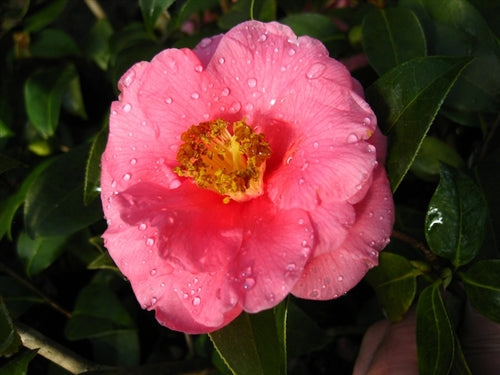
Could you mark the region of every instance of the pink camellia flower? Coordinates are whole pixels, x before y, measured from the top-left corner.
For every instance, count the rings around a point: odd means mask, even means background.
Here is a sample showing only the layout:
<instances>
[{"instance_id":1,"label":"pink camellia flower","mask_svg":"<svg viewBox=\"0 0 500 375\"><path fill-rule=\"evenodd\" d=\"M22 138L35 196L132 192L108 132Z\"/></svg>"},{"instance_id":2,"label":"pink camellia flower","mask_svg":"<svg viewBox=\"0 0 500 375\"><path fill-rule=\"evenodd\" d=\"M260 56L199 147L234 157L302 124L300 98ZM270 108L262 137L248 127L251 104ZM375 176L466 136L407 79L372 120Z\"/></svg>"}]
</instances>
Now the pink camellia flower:
<instances>
[{"instance_id":1,"label":"pink camellia flower","mask_svg":"<svg viewBox=\"0 0 500 375\"><path fill-rule=\"evenodd\" d=\"M290 293L301 298L323 300L335 298L352 288L378 260L378 252L387 244L393 223L393 200L383 164L386 146L385 139L377 128L375 115L363 99L362 89L342 64L331 58L323 45L310 37L297 37L286 25L249 21L236 26L225 34L202 40L195 49L166 49L148 62L138 63L128 70L118 83L121 95L111 108L109 140L102 161L102 201L109 228L104 234L105 244L116 264L129 280L142 308L155 310L158 321L169 328L189 333L211 332L227 324L244 310L253 313L275 306Z\"/></svg>"}]
</instances>

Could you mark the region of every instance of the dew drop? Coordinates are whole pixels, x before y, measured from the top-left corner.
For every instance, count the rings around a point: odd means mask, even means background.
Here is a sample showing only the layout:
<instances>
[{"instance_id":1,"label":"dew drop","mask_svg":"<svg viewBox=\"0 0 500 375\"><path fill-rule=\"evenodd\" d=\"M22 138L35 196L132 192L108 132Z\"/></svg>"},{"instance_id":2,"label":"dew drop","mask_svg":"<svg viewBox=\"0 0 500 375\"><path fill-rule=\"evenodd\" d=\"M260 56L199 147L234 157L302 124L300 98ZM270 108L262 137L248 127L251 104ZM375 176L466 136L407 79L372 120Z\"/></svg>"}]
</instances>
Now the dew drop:
<instances>
[{"instance_id":1,"label":"dew drop","mask_svg":"<svg viewBox=\"0 0 500 375\"><path fill-rule=\"evenodd\" d=\"M203 71L203 67L202 65L198 65L193 69L197 72L201 72Z\"/></svg>"},{"instance_id":2,"label":"dew drop","mask_svg":"<svg viewBox=\"0 0 500 375\"><path fill-rule=\"evenodd\" d=\"M223 89L221 93L223 97L224 96L228 96L230 93L229 87L228 89L227 87Z\"/></svg>"},{"instance_id":3,"label":"dew drop","mask_svg":"<svg viewBox=\"0 0 500 375\"><path fill-rule=\"evenodd\" d=\"M263 34L258 38L259 43L260 42L263 42L267 40L267 35Z\"/></svg>"},{"instance_id":4,"label":"dew drop","mask_svg":"<svg viewBox=\"0 0 500 375\"><path fill-rule=\"evenodd\" d=\"M152 276L156 275L157 271L156 269L152 269L150 272L150 273Z\"/></svg>"},{"instance_id":5,"label":"dew drop","mask_svg":"<svg viewBox=\"0 0 500 375\"><path fill-rule=\"evenodd\" d=\"M296 269L296 265L293 263L291 263L287 265L286 268L287 271L290 272L294 271Z\"/></svg>"},{"instance_id":6,"label":"dew drop","mask_svg":"<svg viewBox=\"0 0 500 375\"><path fill-rule=\"evenodd\" d=\"M318 142L314 142L313 144L313 148L316 149L318 149L319 145L319 143Z\"/></svg>"},{"instance_id":7,"label":"dew drop","mask_svg":"<svg viewBox=\"0 0 500 375\"><path fill-rule=\"evenodd\" d=\"M126 103L123 107L124 112L128 112L126 113L130 112L130 111L132 107L129 103Z\"/></svg>"},{"instance_id":8,"label":"dew drop","mask_svg":"<svg viewBox=\"0 0 500 375\"><path fill-rule=\"evenodd\" d=\"M367 148L367 151L370 153L372 153L376 151L376 147L373 145L369 144Z\"/></svg>"},{"instance_id":9,"label":"dew drop","mask_svg":"<svg viewBox=\"0 0 500 375\"><path fill-rule=\"evenodd\" d=\"M299 225L303 225L305 221L303 220L305 219L299 219L298 222Z\"/></svg>"},{"instance_id":10,"label":"dew drop","mask_svg":"<svg viewBox=\"0 0 500 375\"><path fill-rule=\"evenodd\" d=\"M173 101L171 97L167 97L165 100L165 101L167 104L171 104Z\"/></svg>"},{"instance_id":11,"label":"dew drop","mask_svg":"<svg viewBox=\"0 0 500 375\"><path fill-rule=\"evenodd\" d=\"M353 133L352 133L348 135L347 139L347 143L351 143L350 144L357 142L359 140L357 135Z\"/></svg>"},{"instance_id":12,"label":"dew drop","mask_svg":"<svg viewBox=\"0 0 500 375\"><path fill-rule=\"evenodd\" d=\"M311 298L315 298L319 296L319 292L318 290L315 290L311 291L309 295Z\"/></svg>"},{"instance_id":13,"label":"dew drop","mask_svg":"<svg viewBox=\"0 0 500 375\"><path fill-rule=\"evenodd\" d=\"M137 163L137 159L133 158L130 160L130 164L133 165L135 165Z\"/></svg>"},{"instance_id":14,"label":"dew drop","mask_svg":"<svg viewBox=\"0 0 500 375\"><path fill-rule=\"evenodd\" d=\"M286 164L289 165L290 165L290 164L293 159L292 155L291 157L290 155L286 160Z\"/></svg>"},{"instance_id":15,"label":"dew drop","mask_svg":"<svg viewBox=\"0 0 500 375\"><path fill-rule=\"evenodd\" d=\"M343 281L344 277L341 275L340 274L337 278L338 281L341 282Z\"/></svg>"},{"instance_id":16,"label":"dew drop","mask_svg":"<svg viewBox=\"0 0 500 375\"><path fill-rule=\"evenodd\" d=\"M265 295L266 300L270 302L274 302L275 301L275 297L274 293L269 293Z\"/></svg>"},{"instance_id":17,"label":"dew drop","mask_svg":"<svg viewBox=\"0 0 500 375\"><path fill-rule=\"evenodd\" d=\"M185 299L186 299L190 296L186 293L183 293L182 297Z\"/></svg>"},{"instance_id":18,"label":"dew drop","mask_svg":"<svg viewBox=\"0 0 500 375\"><path fill-rule=\"evenodd\" d=\"M152 238L148 238L146 241L146 245L149 246L153 246L155 242L156 241Z\"/></svg>"},{"instance_id":19,"label":"dew drop","mask_svg":"<svg viewBox=\"0 0 500 375\"><path fill-rule=\"evenodd\" d=\"M255 284L255 279L251 278L246 278L243 284L243 289L246 290L250 290Z\"/></svg>"},{"instance_id":20,"label":"dew drop","mask_svg":"<svg viewBox=\"0 0 500 375\"><path fill-rule=\"evenodd\" d=\"M290 48L288 51L288 55L291 56L295 55L296 51L294 48Z\"/></svg>"},{"instance_id":21,"label":"dew drop","mask_svg":"<svg viewBox=\"0 0 500 375\"><path fill-rule=\"evenodd\" d=\"M111 187L114 188L117 186L117 183L114 179L111 184Z\"/></svg>"},{"instance_id":22,"label":"dew drop","mask_svg":"<svg viewBox=\"0 0 500 375\"><path fill-rule=\"evenodd\" d=\"M274 98L270 100L270 105L273 106L276 104L276 99Z\"/></svg>"},{"instance_id":23,"label":"dew drop","mask_svg":"<svg viewBox=\"0 0 500 375\"><path fill-rule=\"evenodd\" d=\"M256 87L257 82L255 78L249 78L247 82L249 87L252 88Z\"/></svg>"},{"instance_id":24,"label":"dew drop","mask_svg":"<svg viewBox=\"0 0 500 375\"><path fill-rule=\"evenodd\" d=\"M302 167L301 170L304 171L309 167L309 163L307 162L305 162Z\"/></svg>"},{"instance_id":25,"label":"dew drop","mask_svg":"<svg viewBox=\"0 0 500 375\"><path fill-rule=\"evenodd\" d=\"M305 182L304 178L300 178L298 181L298 183L299 185L303 185Z\"/></svg>"},{"instance_id":26,"label":"dew drop","mask_svg":"<svg viewBox=\"0 0 500 375\"><path fill-rule=\"evenodd\" d=\"M205 38L201 40L200 44L199 44L201 48L205 48L209 46L212 42L212 39L210 38Z\"/></svg>"},{"instance_id":27,"label":"dew drop","mask_svg":"<svg viewBox=\"0 0 500 375\"><path fill-rule=\"evenodd\" d=\"M199 99L199 93L195 92L191 94L191 98L195 100Z\"/></svg>"},{"instance_id":28,"label":"dew drop","mask_svg":"<svg viewBox=\"0 0 500 375\"><path fill-rule=\"evenodd\" d=\"M144 231L147 227L148 226L144 223L141 223L138 228L140 231Z\"/></svg>"},{"instance_id":29,"label":"dew drop","mask_svg":"<svg viewBox=\"0 0 500 375\"><path fill-rule=\"evenodd\" d=\"M161 288L165 287L165 283L163 281L160 285L160 287L163 287Z\"/></svg>"},{"instance_id":30,"label":"dew drop","mask_svg":"<svg viewBox=\"0 0 500 375\"><path fill-rule=\"evenodd\" d=\"M225 60L222 56L220 59L219 57L219 61L218 59L219 64L224 64L225 62Z\"/></svg>"},{"instance_id":31,"label":"dew drop","mask_svg":"<svg viewBox=\"0 0 500 375\"><path fill-rule=\"evenodd\" d=\"M131 68L123 79L123 84L125 87L129 87L133 82L135 78L136 74L135 70Z\"/></svg>"},{"instance_id":32,"label":"dew drop","mask_svg":"<svg viewBox=\"0 0 500 375\"><path fill-rule=\"evenodd\" d=\"M151 305L152 307L155 303L156 305L157 300L156 296L155 298L154 296L151 300Z\"/></svg>"},{"instance_id":33,"label":"dew drop","mask_svg":"<svg viewBox=\"0 0 500 375\"><path fill-rule=\"evenodd\" d=\"M197 296L193 298L192 302L193 306L199 306L201 302L201 298Z\"/></svg>"},{"instance_id":34,"label":"dew drop","mask_svg":"<svg viewBox=\"0 0 500 375\"><path fill-rule=\"evenodd\" d=\"M176 179L172 180L169 184L169 188L172 189L176 189L181 186L181 184L180 180Z\"/></svg>"},{"instance_id":35,"label":"dew drop","mask_svg":"<svg viewBox=\"0 0 500 375\"><path fill-rule=\"evenodd\" d=\"M321 63L316 63L311 66L306 74L306 77L311 80L319 78L323 73L325 69L325 65Z\"/></svg>"},{"instance_id":36,"label":"dew drop","mask_svg":"<svg viewBox=\"0 0 500 375\"><path fill-rule=\"evenodd\" d=\"M127 174L123 175L123 180L125 181L129 181L131 179L131 175L129 173L125 173Z\"/></svg>"},{"instance_id":37,"label":"dew drop","mask_svg":"<svg viewBox=\"0 0 500 375\"><path fill-rule=\"evenodd\" d=\"M367 117L363 119L363 125L368 126L371 124L371 119Z\"/></svg>"}]
</instances>

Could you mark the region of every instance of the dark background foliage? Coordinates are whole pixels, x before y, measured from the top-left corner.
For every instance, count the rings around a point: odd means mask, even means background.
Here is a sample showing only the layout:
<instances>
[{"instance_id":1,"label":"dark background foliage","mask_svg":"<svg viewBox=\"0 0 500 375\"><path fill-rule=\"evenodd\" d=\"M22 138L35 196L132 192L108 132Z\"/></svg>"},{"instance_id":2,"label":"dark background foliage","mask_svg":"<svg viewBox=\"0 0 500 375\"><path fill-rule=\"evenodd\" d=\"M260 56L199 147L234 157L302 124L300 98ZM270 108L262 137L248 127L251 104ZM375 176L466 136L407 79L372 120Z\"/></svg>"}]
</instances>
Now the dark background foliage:
<instances>
[{"instance_id":1,"label":"dark background foliage","mask_svg":"<svg viewBox=\"0 0 500 375\"><path fill-rule=\"evenodd\" d=\"M426 374L471 373L458 345L464 308L471 306L493 321L500 322L500 235L499 123L500 91L499 6L495 0L374 0L370 1L296 0L125 0L4 0L0 5L0 350L0 374L67 374L69 367L74 372L145 374L231 374L350 374L365 330L374 322L385 317L398 322L411 308L416 311L420 371ZM344 61L364 87L384 133L390 138L387 168L395 195L397 221L390 245L382 254L380 263L356 288L334 301L314 302L291 298L273 310L256 315L243 315L228 327L210 335L187 336L159 326L152 313L141 310L126 282L107 255L100 237L105 228L99 197L99 162L106 140L109 105L117 96L116 81L128 67L169 47L194 47L203 37L218 34L249 18L265 21L278 20L292 27L298 35L310 35L323 41L334 58ZM62 360L43 352L49 347L64 354Z\"/></svg>"}]
</instances>

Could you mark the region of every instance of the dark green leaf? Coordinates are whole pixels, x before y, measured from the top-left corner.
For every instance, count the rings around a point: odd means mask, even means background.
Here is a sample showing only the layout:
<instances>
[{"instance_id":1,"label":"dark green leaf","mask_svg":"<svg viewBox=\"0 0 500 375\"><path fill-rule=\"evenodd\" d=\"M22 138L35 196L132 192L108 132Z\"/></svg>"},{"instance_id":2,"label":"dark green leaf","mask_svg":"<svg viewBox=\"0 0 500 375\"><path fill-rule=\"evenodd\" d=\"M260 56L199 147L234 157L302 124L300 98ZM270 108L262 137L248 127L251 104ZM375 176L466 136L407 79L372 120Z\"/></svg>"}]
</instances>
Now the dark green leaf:
<instances>
[{"instance_id":1,"label":"dark green leaf","mask_svg":"<svg viewBox=\"0 0 500 375\"><path fill-rule=\"evenodd\" d=\"M472 305L482 314L495 322L500 323L500 260L496 259L494 260L486 260L478 262L471 266L467 271L460 274L465 286L466 293Z\"/></svg>"},{"instance_id":2,"label":"dark green leaf","mask_svg":"<svg viewBox=\"0 0 500 375\"><path fill-rule=\"evenodd\" d=\"M375 9L364 18L362 26L362 38L364 50L371 65L380 76L392 68L404 62L417 57L421 57L426 55L426 40L420 23L413 12L404 8L388 8L387 10L379 9Z\"/></svg>"},{"instance_id":3,"label":"dark green leaf","mask_svg":"<svg viewBox=\"0 0 500 375\"><path fill-rule=\"evenodd\" d=\"M5 123L1 118L0 120L0 139L4 138L8 138L13 136L14 134Z\"/></svg>"},{"instance_id":4,"label":"dark green leaf","mask_svg":"<svg viewBox=\"0 0 500 375\"><path fill-rule=\"evenodd\" d=\"M95 200L88 206L84 206L83 195L85 165L88 153L88 145L84 145L60 156L36 178L26 195L24 211L24 219L27 233L33 238L38 237L59 236L72 233L87 226L102 217L102 209L99 201Z\"/></svg>"},{"instance_id":5,"label":"dark green leaf","mask_svg":"<svg viewBox=\"0 0 500 375\"><path fill-rule=\"evenodd\" d=\"M66 6L68 0L53 0L45 3L43 7L35 13L25 18L25 30L31 32L36 32L42 29L54 21L62 12Z\"/></svg>"},{"instance_id":6,"label":"dark green leaf","mask_svg":"<svg viewBox=\"0 0 500 375\"><path fill-rule=\"evenodd\" d=\"M87 205L91 203L100 193L100 173L101 169L100 167L101 157L106 145L108 133L108 129L107 126L97 133L92 143L89 156L87 161L86 168L84 190L84 204Z\"/></svg>"},{"instance_id":7,"label":"dark green leaf","mask_svg":"<svg viewBox=\"0 0 500 375\"><path fill-rule=\"evenodd\" d=\"M19 280L6 275L0 275L0 295L2 295L12 317L16 319L28 310L35 304L43 303L44 301L40 296L36 294L23 283Z\"/></svg>"},{"instance_id":8,"label":"dark green leaf","mask_svg":"<svg viewBox=\"0 0 500 375\"><path fill-rule=\"evenodd\" d=\"M68 83L66 88L64 92L62 105L67 112L79 117L83 119L87 119L87 114L85 108L82 93L79 76L75 75Z\"/></svg>"},{"instance_id":9,"label":"dark green leaf","mask_svg":"<svg viewBox=\"0 0 500 375\"><path fill-rule=\"evenodd\" d=\"M401 320L410 307L415 297L417 284L416 280L418 276L422 274L421 270L415 268L409 260L399 255L387 252L381 252L379 266L374 268L367 273L366 279L375 290L379 301L384 310L391 321L397 321Z\"/></svg>"},{"instance_id":10,"label":"dark green leaf","mask_svg":"<svg viewBox=\"0 0 500 375\"><path fill-rule=\"evenodd\" d=\"M287 25L292 28L295 34L299 36L303 35L307 35L320 40L324 43L336 39L344 39L344 37L332 21L330 17L315 13L302 13L298 14L292 14L280 20L280 22Z\"/></svg>"},{"instance_id":11,"label":"dark green leaf","mask_svg":"<svg viewBox=\"0 0 500 375\"><path fill-rule=\"evenodd\" d=\"M432 375L448 374L453 363L455 348L455 339L453 330L440 293L440 288L439 284L434 284L425 288L420 295L417 306L417 345L419 369L421 374Z\"/></svg>"},{"instance_id":12,"label":"dark green leaf","mask_svg":"<svg viewBox=\"0 0 500 375\"><path fill-rule=\"evenodd\" d=\"M455 333L455 352L454 359L451 371L451 374L456 375L473 375L466 360L459 339Z\"/></svg>"},{"instance_id":13,"label":"dark green leaf","mask_svg":"<svg viewBox=\"0 0 500 375\"><path fill-rule=\"evenodd\" d=\"M20 166L21 164L19 161L6 155L2 154L0 154L0 174L1 174L9 170L14 169Z\"/></svg>"},{"instance_id":14,"label":"dark green leaf","mask_svg":"<svg viewBox=\"0 0 500 375\"><path fill-rule=\"evenodd\" d=\"M35 168L31 172L18 189L16 193L10 196L6 199L0 202L0 240L6 233L9 239L12 239L11 232L11 226L15 214L24 201L27 193L33 182L42 171L52 162L49 160L42 163Z\"/></svg>"},{"instance_id":15,"label":"dark green leaf","mask_svg":"<svg viewBox=\"0 0 500 375\"><path fill-rule=\"evenodd\" d=\"M219 353L234 374L243 375L275 375L286 374L286 362L282 361L286 355L283 340L283 330L284 325L280 323L286 319L286 314L283 314L283 309L276 308L272 310L268 310L255 314L243 313L227 326L209 335Z\"/></svg>"},{"instance_id":16,"label":"dark green leaf","mask_svg":"<svg viewBox=\"0 0 500 375\"><path fill-rule=\"evenodd\" d=\"M37 354L37 350L29 350L17 355L1 368L0 369L0 375L28 375L28 366L31 361Z\"/></svg>"},{"instance_id":17,"label":"dark green leaf","mask_svg":"<svg viewBox=\"0 0 500 375\"><path fill-rule=\"evenodd\" d=\"M62 30L58 29L44 29L34 37L30 47L30 52L34 57L47 58L58 58L68 56L75 56L79 54L79 49L76 43L71 36Z\"/></svg>"},{"instance_id":18,"label":"dark green leaf","mask_svg":"<svg viewBox=\"0 0 500 375\"><path fill-rule=\"evenodd\" d=\"M49 137L53 135L58 125L61 106L64 93L70 81L77 76L76 68L70 64L61 69L60 67L50 68L38 71L30 76L27 80L24 87L24 95L26 110L31 124L45 137Z\"/></svg>"},{"instance_id":19,"label":"dark green leaf","mask_svg":"<svg viewBox=\"0 0 500 375\"><path fill-rule=\"evenodd\" d=\"M175 27L178 28L191 16L200 12L208 10L218 5L219 5L219 0L207 0L203 1L195 0L186 0L183 4L175 21Z\"/></svg>"},{"instance_id":20,"label":"dark green leaf","mask_svg":"<svg viewBox=\"0 0 500 375\"><path fill-rule=\"evenodd\" d=\"M101 254L90 263L87 265L88 269L109 269L113 270L118 271L118 269L111 257L110 258L109 253L106 252Z\"/></svg>"},{"instance_id":21,"label":"dark green leaf","mask_svg":"<svg viewBox=\"0 0 500 375\"><path fill-rule=\"evenodd\" d=\"M174 0L139 0L139 3L146 28L150 32L154 30L157 21L161 14L167 10L174 2Z\"/></svg>"},{"instance_id":22,"label":"dark green leaf","mask_svg":"<svg viewBox=\"0 0 500 375\"><path fill-rule=\"evenodd\" d=\"M65 328L65 334L69 340L73 340L110 335L122 330L129 330L134 328L134 322L117 297L109 288L104 285L95 282L88 285L81 290L78 296L72 315Z\"/></svg>"},{"instance_id":23,"label":"dark green leaf","mask_svg":"<svg viewBox=\"0 0 500 375\"><path fill-rule=\"evenodd\" d=\"M442 162L457 168L461 168L465 166L464 162L458 153L448 144L435 137L430 136L426 136L423 141L420 149L411 167L411 171L421 178L428 179L432 179L440 174L440 162Z\"/></svg>"},{"instance_id":24,"label":"dark green leaf","mask_svg":"<svg viewBox=\"0 0 500 375\"><path fill-rule=\"evenodd\" d=\"M26 274L30 277L34 276L41 272L51 265L61 254L64 250L63 246L67 240L67 236L46 237L38 237L35 239L31 239L28 235L23 232L19 236L17 244L17 252L20 259L24 265Z\"/></svg>"},{"instance_id":25,"label":"dark green leaf","mask_svg":"<svg viewBox=\"0 0 500 375\"><path fill-rule=\"evenodd\" d=\"M140 352L139 337L136 329L122 329L106 335L93 338L92 340L95 356L95 360L101 363L105 363L123 366L138 366L140 359ZM145 368L143 374L148 374L149 372ZM165 366L164 364L163 370L165 370Z\"/></svg>"},{"instance_id":26,"label":"dark green leaf","mask_svg":"<svg viewBox=\"0 0 500 375\"><path fill-rule=\"evenodd\" d=\"M96 21L94 25L90 30L88 37L87 46L87 52L88 54L102 70L107 70L108 65L110 57L110 47L109 43L111 35L113 34L113 30L111 25L107 19L101 19Z\"/></svg>"},{"instance_id":27,"label":"dark green leaf","mask_svg":"<svg viewBox=\"0 0 500 375\"><path fill-rule=\"evenodd\" d=\"M380 77L366 92L369 101L377 114L381 128L385 134L389 135L389 146L387 168L393 191L395 191L410 167L431 124L448 92L464 68L470 62L470 58L446 57L440 57L434 56L414 59L398 66Z\"/></svg>"},{"instance_id":28,"label":"dark green leaf","mask_svg":"<svg viewBox=\"0 0 500 375\"><path fill-rule=\"evenodd\" d=\"M254 19L262 21L272 21L276 19L276 0L240 0L237 2L232 4L230 10L222 15L219 20L218 24L221 29L229 29L242 22L252 19L252 14Z\"/></svg>"},{"instance_id":29,"label":"dark green leaf","mask_svg":"<svg viewBox=\"0 0 500 375\"><path fill-rule=\"evenodd\" d=\"M441 177L440 182L430 202L425 222L426 238L430 248L434 253L449 260L457 268L470 262L477 254L483 241L487 216L487 209L481 191L470 177L454 168L441 163Z\"/></svg>"},{"instance_id":30,"label":"dark green leaf","mask_svg":"<svg viewBox=\"0 0 500 375\"><path fill-rule=\"evenodd\" d=\"M1 31L8 31L19 23L22 19L28 10L30 4L30 0L4 0L1 7L2 16L0 19L0 25Z\"/></svg>"},{"instance_id":31,"label":"dark green leaf","mask_svg":"<svg viewBox=\"0 0 500 375\"><path fill-rule=\"evenodd\" d=\"M10 355L16 352L21 344L22 344L19 336L16 332L9 313L5 304L2 297L0 295L0 356Z\"/></svg>"}]
</instances>

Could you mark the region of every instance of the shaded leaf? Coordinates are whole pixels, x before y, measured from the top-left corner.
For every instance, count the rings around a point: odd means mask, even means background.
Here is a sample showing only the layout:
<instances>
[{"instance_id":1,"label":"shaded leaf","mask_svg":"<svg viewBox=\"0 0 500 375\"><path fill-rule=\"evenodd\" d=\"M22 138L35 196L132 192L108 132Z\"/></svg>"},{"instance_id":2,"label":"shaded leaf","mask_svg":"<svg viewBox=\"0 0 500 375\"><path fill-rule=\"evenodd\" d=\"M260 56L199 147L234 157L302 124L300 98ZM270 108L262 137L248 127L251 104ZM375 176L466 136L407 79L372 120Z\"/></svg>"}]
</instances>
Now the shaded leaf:
<instances>
[{"instance_id":1,"label":"shaded leaf","mask_svg":"<svg viewBox=\"0 0 500 375\"><path fill-rule=\"evenodd\" d=\"M455 336L440 293L440 288L439 284L434 284L425 288L420 295L417 306L417 346L419 370L421 374L431 375L448 374L453 364L455 352Z\"/></svg>"},{"instance_id":2,"label":"shaded leaf","mask_svg":"<svg viewBox=\"0 0 500 375\"><path fill-rule=\"evenodd\" d=\"M321 14L313 13L301 13L297 14L292 14L280 19L280 22L291 27L295 34L299 36L306 35L320 40L325 43L331 40L344 39L344 37L329 17Z\"/></svg>"},{"instance_id":3,"label":"shaded leaf","mask_svg":"<svg viewBox=\"0 0 500 375\"><path fill-rule=\"evenodd\" d=\"M211 9L213 7L219 5L219 0L207 0L203 1L195 0L188 0L183 3L181 8L175 20L175 27L180 28L183 23L191 16L200 12Z\"/></svg>"},{"instance_id":4,"label":"shaded leaf","mask_svg":"<svg viewBox=\"0 0 500 375\"><path fill-rule=\"evenodd\" d=\"M64 91L62 104L64 109L68 112L81 118L86 120L87 116L84 104L79 76L76 74L68 83Z\"/></svg>"},{"instance_id":5,"label":"shaded leaf","mask_svg":"<svg viewBox=\"0 0 500 375\"><path fill-rule=\"evenodd\" d=\"M17 352L18 348L22 345L21 340L15 329L8 310L4 302L2 297L0 295L0 356L10 355Z\"/></svg>"},{"instance_id":6,"label":"shaded leaf","mask_svg":"<svg viewBox=\"0 0 500 375\"><path fill-rule=\"evenodd\" d=\"M97 133L93 140L90 150L89 156L87 160L85 173L84 194L84 204L87 205L91 203L96 197L100 195L100 174L101 170L100 166L101 160L101 156L104 151L106 145L108 134L108 130L107 126Z\"/></svg>"},{"instance_id":7,"label":"shaded leaf","mask_svg":"<svg viewBox=\"0 0 500 375\"><path fill-rule=\"evenodd\" d=\"M76 43L71 36L62 30L58 29L45 29L35 35L30 46L30 52L34 57L47 58L57 58L74 55L75 56L79 54L79 49Z\"/></svg>"},{"instance_id":8,"label":"shaded leaf","mask_svg":"<svg viewBox=\"0 0 500 375\"><path fill-rule=\"evenodd\" d=\"M418 19L411 10L403 8L390 8L386 9L375 9L371 12L363 19L362 30L362 38L363 48L371 65L380 76L392 68L404 62L417 57L421 57L426 55L426 42L423 30Z\"/></svg>"},{"instance_id":9,"label":"shaded leaf","mask_svg":"<svg viewBox=\"0 0 500 375\"><path fill-rule=\"evenodd\" d=\"M456 268L468 263L477 255L483 241L487 216L487 210L485 202L480 190L469 176L452 167L441 163L441 177L440 182L429 204L425 222L425 235L430 248L434 253L449 260Z\"/></svg>"},{"instance_id":10,"label":"shaded leaf","mask_svg":"<svg viewBox=\"0 0 500 375\"><path fill-rule=\"evenodd\" d=\"M41 272L51 265L61 254L64 250L63 246L67 240L67 236L45 237L38 237L35 239L31 239L28 235L23 232L20 235L17 242L17 254L24 265L26 274L30 277L34 276Z\"/></svg>"},{"instance_id":11,"label":"shaded leaf","mask_svg":"<svg viewBox=\"0 0 500 375\"><path fill-rule=\"evenodd\" d=\"M88 144L79 147L57 157L43 172L38 175L27 192L24 210L24 218L27 234L33 238L40 236L44 237L55 236L60 236L72 233L93 223L102 217L102 209L99 201L95 200L88 206L84 206L83 195L85 165L88 153Z\"/></svg>"},{"instance_id":12,"label":"shaded leaf","mask_svg":"<svg viewBox=\"0 0 500 375\"><path fill-rule=\"evenodd\" d=\"M3 154L0 154L0 174L1 174L9 170L14 169L20 166L21 164L22 163L15 159Z\"/></svg>"},{"instance_id":13,"label":"shaded leaf","mask_svg":"<svg viewBox=\"0 0 500 375\"><path fill-rule=\"evenodd\" d=\"M37 350L29 350L17 355L1 368L0 369L0 375L28 375L28 367L31 360L37 355Z\"/></svg>"},{"instance_id":14,"label":"shaded leaf","mask_svg":"<svg viewBox=\"0 0 500 375\"><path fill-rule=\"evenodd\" d=\"M30 15L24 20L25 26L25 30L30 32L34 32L38 31L42 29L54 21L63 11L67 4L67 0L53 0L45 3L41 9L34 13Z\"/></svg>"},{"instance_id":15,"label":"shaded leaf","mask_svg":"<svg viewBox=\"0 0 500 375\"><path fill-rule=\"evenodd\" d=\"M417 281L417 277L422 274L422 271L414 267L409 260L399 255L387 252L381 252L380 257L379 266L372 269L366 274L366 279L375 290L379 301L384 310L391 321L397 321L401 320L410 307L416 295Z\"/></svg>"},{"instance_id":16,"label":"shaded leaf","mask_svg":"<svg viewBox=\"0 0 500 375\"><path fill-rule=\"evenodd\" d=\"M240 0L232 4L230 9L220 17L218 24L221 29L225 29L227 30L242 22L246 21L252 18L261 21L274 21L276 18L276 11L277 7L276 0Z\"/></svg>"},{"instance_id":17,"label":"shaded leaf","mask_svg":"<svg viewBox=\"0 0 500 375\"><path fill-rule=\"evenodd\" d=\"M257 375L266 374L273 375L286 374L286 362L282 361L286 355L283 340L282 322L286 319L283 309L275 308L276 309L263 311L258 314L251 314L243 313L227 326L217 331L210 333L210 337L214 344L216 349L232 372L239 375Z\"/></svg>"},{"instance_id":18,"label":"shaded leaf","mask_svg":"<svg viewBox=\"0 0 500 375\"><path fill-rule=\"evenodd\" d=\"M147 30L151 32L154 30L156 23L161 14L167 10L174 2L174 0L139 0L139 6L140 6L144 22Z\"/></svg>"},{"instance_id":19,"label":"shaded leaf","mask_svg":"<svg viewBox=\"0 0 500 375\"><path fill-rule=\"evenodd\" d=\"M4 0L1 6L2 17L0 19L0 25L1 31L8 31L19 23L22 19L28 10L30 4L30 0Z\"/></svg>"},{"instance_id":20,"label":"shaded leaf","mask_svg":"<svg viewBox=\"0 0 500 375\"><path fill-rule=\"evenodd\" d=\"M117 267L112 259L109 255L110 254L106 252L97 256L92 262L88 264L87 268L90 269L110 269L119 272Z\"/></svg>"},{"instance_id":21,"label":"shaded leaf","mask_svg":"<svg viewBox=\"0 0 500 375\"><path fill-rule=\"evenodd\" d=\"M393 191L395 191L413 162L423 140L446 96L463 69L470 62L470 58L434 56L414 59L398 66L388 72L378 79L366 92L367 98L377 114L382 131L389 136L389 146L387 164L388 173Z\"/></svg>"},{"instance_id":22,"label":"shaded leaf","mask_svg":"<svg viewBox=\"0 0 500 375\"><path fill-rule=\"evenodd\" d=\"M113 32L112 26L107 19L98 19L89 32L87 43L87 53L102 70L107 70L109 61L111 55L110 48L110 39Z\"/></svg>"},{"instance_id":23,"label":"shaded leaf","mask_svg":"<svg viewBox=\"0 0 500 375\"><path fill-rule=\"evenodd\" d=\"M500 260L496 259L494 260L484 260L476 263L469 268L466 272L460 273L461 278L464 283L466 293L472 305L478 311L482 314L495 322L500 323Z\"/></svg>"}]
</instances>

